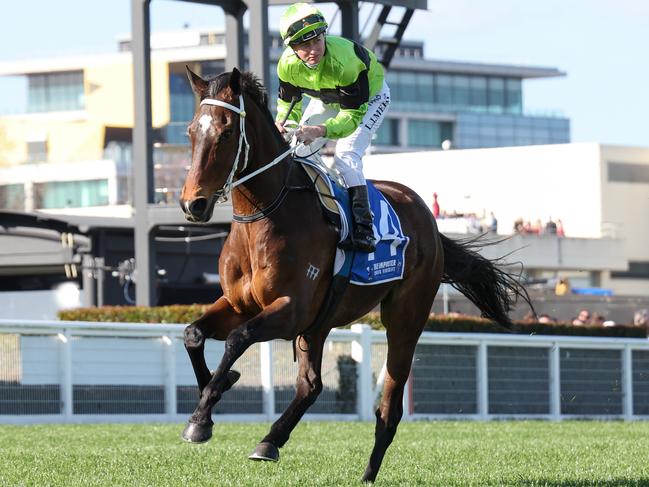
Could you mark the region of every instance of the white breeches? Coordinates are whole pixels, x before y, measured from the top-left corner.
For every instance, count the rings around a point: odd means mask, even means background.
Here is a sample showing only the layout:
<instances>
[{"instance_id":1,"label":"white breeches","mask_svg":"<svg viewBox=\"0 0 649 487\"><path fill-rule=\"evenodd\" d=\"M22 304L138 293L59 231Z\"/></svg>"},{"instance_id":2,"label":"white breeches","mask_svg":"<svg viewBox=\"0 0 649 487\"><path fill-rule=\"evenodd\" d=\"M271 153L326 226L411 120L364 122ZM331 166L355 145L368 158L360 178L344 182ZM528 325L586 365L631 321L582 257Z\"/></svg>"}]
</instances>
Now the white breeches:
<instances>
[{"instance_id":1,"label":"white breeches","mask_svg":"<svg viewBox=\"0 0 649 487\"><path fill-rule=\"evenodd\" d=\"M335 167L340 173L348 187L365 185L363 170L362 158L370 144L373 136L381 124L390 105L390 90L384 80L382 88L376 95L369 100L367 112L356 130L348 136L337 140L335 148L334 161ZM311 99L303 114L300 125L320 125L326 120L336 116L337 110L326 105L318 99Z\"/></svg>"}]
</instances>

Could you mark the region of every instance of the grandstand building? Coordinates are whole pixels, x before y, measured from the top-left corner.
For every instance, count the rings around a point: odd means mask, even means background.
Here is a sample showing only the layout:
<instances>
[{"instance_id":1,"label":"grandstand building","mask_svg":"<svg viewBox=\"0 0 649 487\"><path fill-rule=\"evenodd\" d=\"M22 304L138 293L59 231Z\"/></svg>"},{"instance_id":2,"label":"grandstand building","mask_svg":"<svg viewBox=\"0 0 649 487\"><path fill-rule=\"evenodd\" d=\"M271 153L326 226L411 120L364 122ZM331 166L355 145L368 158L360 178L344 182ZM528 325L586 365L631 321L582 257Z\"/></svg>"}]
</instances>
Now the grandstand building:
<instances>
[{"instance_id":1,"label":"grandstand building","mask_svg":"<svg viewBox=\"0 0 649 487\"><path fill-rule=\"evenodd\" d=\"M438 193L442 208L464 215L474 213L484 221L492 211L499 220L499 234L511 234L514 219L563 219L567 236L517 236L504 245L525 249L518 259L525 261L531 279L540 281L569 275L574 286L610 289L614 294L649 295L649 235L633 218L646 212L649 150L570 143L570 121L557 114L532 115L524 110L523 97L524 80L563 76L559 69L432 60L424 58L422 42L402 42L387 74L393 101L390 112L377 135L366 163L368 177L398 180L413 187L431 205L433 191ZM132 255L131 230L134 226L132 184L133 74L130 38L123 38L114 53L0 63L0 76L20 76L26 80L27 102L24 112L0 115L0 210L43 211L83 226L99 222L108 243L117 247L104 255L115 263ZM185 129L195 110L195 98L186 80L185 65L204 75L224 71L226 48L223 30L185 30L175 33L151 34L152 121L155 132L154 154L156 201L169 215L166 239L182 239L183 216L176 206L189 155ZM463 217L438 220L442 232L467 233ZM228 207L218 207L212 222L225 232L231 219ZM180 262L163 264L189 282L197 277ZM271 74L283 47L274 33L271 48ZM271 75L269 91L273 108L277 89L277 79ZM203 259L215 263L217 247L213 256L206 247ZM393 165L396 153L413 152ZM7 246L5 258L10 262L13 250ZM185 255L173 246L169 254Z\"/></svg>"},{"instance_id":2,"label":"grandstand building","mask_svg":"<svg viewBox=\"0 0 649 487\"><path fill-rule=\"evenodd\" d=\"M0 115L0 207L21 210L114 206L130 204L131 144L133 121L133 78L130 38L119 39L116 53L0 63L0 76L22 76L27 82L27 105L24 113ZM392 107L373 144L373 153L414 151L440 149L443 141L455 148L472 148L564 143L570 142L569 120L560 116L533 116L525 113L523 107L523 83L526 79L564 76L558 69L428 60L424 58L422 42L402 42L387 76L393 99ZM195 100L186 79L185 64L198 73L209 74L223 72L226 52L224 32L219 30L188 30L152 35L152 85L153 125L156 131L154 156L158 202L174 202L187 157L186 125L194 114ZM279 36L273 33L271 46L272 74L282 49ZM273 107L277 89L277 79L272 75L269 91Z\"/></svg>"}]
</instances>

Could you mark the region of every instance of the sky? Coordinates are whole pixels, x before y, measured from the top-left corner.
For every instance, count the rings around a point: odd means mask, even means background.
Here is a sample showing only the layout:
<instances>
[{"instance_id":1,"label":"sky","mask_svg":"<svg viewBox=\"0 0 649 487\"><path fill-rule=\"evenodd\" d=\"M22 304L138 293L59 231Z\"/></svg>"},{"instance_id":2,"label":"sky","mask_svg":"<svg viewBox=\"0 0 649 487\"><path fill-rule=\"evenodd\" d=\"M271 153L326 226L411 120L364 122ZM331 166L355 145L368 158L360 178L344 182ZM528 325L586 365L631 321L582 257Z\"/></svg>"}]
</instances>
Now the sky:
<instances>
[{"instance_id":1,"label":"sky","mask_svg":"<svg viewBox=\"0 0 649 487\"><path fill-rule=\"evenodd\" d=\"M428 0L428 11L416 11L404 38L425 41L425 57L432 59L554 67L566 73L565 77L525 81L524 86L524 107L531 113L558 113L571 119L572 141L649 147L649 54L649 0ZM117 38L131 31L131 0L23 0L19 2L4 0L0 20L0 62L115 51ZM224 18L220 8L174 0L151 0L151 27L153 31L179 30L185 27L224 27ZM0 79L0 113L25 104L25 91L23 79ZM270 27L275 31L283 7L272 7L269 17ZM332 18L336 10L335 4L321 4L326 17ZM371 11L371 4L364 4L361 10L361 28ZM331 28L335 34L338 24L336 20Z\"/></svg>"}]
</instances>

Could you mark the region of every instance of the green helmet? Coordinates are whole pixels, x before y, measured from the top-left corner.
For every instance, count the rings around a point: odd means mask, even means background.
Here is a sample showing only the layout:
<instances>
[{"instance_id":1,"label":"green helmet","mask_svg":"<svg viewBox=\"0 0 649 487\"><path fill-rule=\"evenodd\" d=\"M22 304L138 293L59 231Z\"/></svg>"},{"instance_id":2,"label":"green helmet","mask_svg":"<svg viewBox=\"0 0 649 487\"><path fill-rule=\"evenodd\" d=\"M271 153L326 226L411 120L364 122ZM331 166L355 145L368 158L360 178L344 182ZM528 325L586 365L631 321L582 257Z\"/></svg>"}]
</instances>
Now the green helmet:
<instances>
[{"instance_id":1,"label":"green helmet","mask_svg":"<svg viewBox=\"0 0 649 487\"><path fill-rule=\"evenodd\" d=\"M285 45L288 45L307 41L326 31L328 25L322 13L316 8L306 3L297 3L290 6L285 10L280 19L280 34Z\"/></svg>"}]
</instances>

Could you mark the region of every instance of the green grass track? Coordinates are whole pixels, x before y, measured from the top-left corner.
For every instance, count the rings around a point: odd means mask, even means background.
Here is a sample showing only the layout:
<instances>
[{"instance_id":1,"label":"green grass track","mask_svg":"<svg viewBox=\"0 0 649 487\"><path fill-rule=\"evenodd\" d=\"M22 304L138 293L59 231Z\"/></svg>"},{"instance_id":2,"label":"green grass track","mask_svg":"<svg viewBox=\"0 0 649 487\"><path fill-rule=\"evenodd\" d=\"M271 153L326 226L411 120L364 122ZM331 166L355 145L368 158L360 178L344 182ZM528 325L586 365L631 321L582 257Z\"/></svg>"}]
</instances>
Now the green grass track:
<instances>
[{"instance_id":1,"label":"green grass track","mask_svg":"<svg viewBox=\"0 0 649 487\"><path fill-rule=\"evenodd\" d=\"M182 425L64 425L0 426L0 486L254 486L346 486L361 485L360 479L370 453L374 426L369 423L302 422L296 429L287 445L281 449L281 460L278 464L251 462L246 457L268 430L269 424L215 424L213 440L203 445L186 444L180 440ZM502 422L422 422L402 423L384 462L375 485L432 486L649 486L649 423L575 421L556 423L538 421Z\"/></svg>"}]
</instances>

